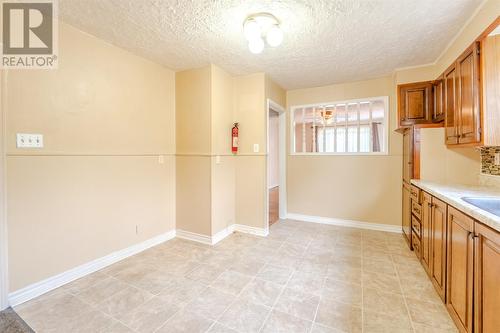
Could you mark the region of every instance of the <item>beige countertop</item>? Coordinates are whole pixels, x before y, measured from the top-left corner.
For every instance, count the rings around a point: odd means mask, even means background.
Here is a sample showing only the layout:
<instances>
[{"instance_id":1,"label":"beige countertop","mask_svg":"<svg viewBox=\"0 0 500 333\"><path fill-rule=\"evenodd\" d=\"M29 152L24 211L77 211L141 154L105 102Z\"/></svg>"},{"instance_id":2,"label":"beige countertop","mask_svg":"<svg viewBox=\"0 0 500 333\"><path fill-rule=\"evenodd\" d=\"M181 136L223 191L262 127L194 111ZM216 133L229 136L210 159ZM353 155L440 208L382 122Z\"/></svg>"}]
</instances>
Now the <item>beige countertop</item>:
<instances>
[{"instance_id":1,"label":"beige countertop","mask_svg":"<svg viewBox=\"0 0 500 333\"><path fill-rule=\"evenodd\" d=\"M472 205L462 200L462 197L495 197L500 198L500 188L495 187L475 186L459 185L439 183L421 180L412 180L411 183L428 193L452 206L470 216L476 220L500 232L500 217Z\"/></svg>"}]
</instances>

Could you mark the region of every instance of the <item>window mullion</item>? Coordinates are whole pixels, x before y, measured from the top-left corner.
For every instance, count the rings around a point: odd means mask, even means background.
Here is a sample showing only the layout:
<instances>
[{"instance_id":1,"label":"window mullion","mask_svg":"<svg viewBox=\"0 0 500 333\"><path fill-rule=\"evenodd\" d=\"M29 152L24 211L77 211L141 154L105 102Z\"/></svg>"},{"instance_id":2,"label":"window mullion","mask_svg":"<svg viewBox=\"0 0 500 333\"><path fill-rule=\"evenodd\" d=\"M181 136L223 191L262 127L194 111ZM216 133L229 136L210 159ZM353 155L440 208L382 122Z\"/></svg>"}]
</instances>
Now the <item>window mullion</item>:
<instances>
[{"instance_id":1,"label":"window mullion","mask_svg":"<svg viewBox=\"0 0 500 333\"><path fill-rule=\"evenodd\" d=\"M305 153L306 151L306 127L305 112L305 108L303 108L302 111L302 120L303 118L302 125L302 152Z\"/></svg>"},{"instance_id":2,"label":"window mullion","mask_svg":"<svg viewBox=\"0 0 500 333\"><path fill-rule=\"evenodd\" d=\"M323 107L322 121L323 125L323 138L322 142L323 152L326 152L326 107Z\"/></svg>"},{"instance_id":3,"label":"window mullion","mask_svg":"<svg viewBox=\"0 0 500 333\"><path fill-rule=\"evenodd\" d=\"M369 101L369 151L372 152L373 152L373 135L374 135L373 131L373 127L372 110L372 101Z\"/></svg>"},{"instance_id":4,"label":"window mullion","mask_svg":"<svg viewBox=\"0 0 500 333\"><path fill-rule=\"evenodd\" d=\"M359 154L361 145L360 142L360 137L361 139L360 132L360 104L358 101L357 106L357 141L357 151Z\"/></svg>"},{"instance_id":5,"label":"window mullion","mask_svg":"<svg viewBox=\"0 0 500 333\"><path fill-rule=\"evenodd\" d=\"M337 106L335 103L334 108L334 114L332 118L334 119L333 124L334 122L334 152L338 152L337 147L338 142L337 141L337 118Z\"/></svg>"},{"instance_id":6,"label":"window mullion","mask_svg":"<svg viewBox=\"0 0 500 333\"><path fill-rule=\"evenodd\" d=\"M345 140L345 153L348 153L348 126L349 110L348 103L346 103L345 106L345 134L344 132Z\"/></svg>"},{"instance_id":7,"label":"window mullion","mask_svg":"<svg viewBox=\"0 0 500 333\"><path fill-rule=\"evenodd\" d=\"M316 141L316 107L313 107L312 110L313 119L312 124L312 153L317 152Z\"/></svg>"}]
</instances>

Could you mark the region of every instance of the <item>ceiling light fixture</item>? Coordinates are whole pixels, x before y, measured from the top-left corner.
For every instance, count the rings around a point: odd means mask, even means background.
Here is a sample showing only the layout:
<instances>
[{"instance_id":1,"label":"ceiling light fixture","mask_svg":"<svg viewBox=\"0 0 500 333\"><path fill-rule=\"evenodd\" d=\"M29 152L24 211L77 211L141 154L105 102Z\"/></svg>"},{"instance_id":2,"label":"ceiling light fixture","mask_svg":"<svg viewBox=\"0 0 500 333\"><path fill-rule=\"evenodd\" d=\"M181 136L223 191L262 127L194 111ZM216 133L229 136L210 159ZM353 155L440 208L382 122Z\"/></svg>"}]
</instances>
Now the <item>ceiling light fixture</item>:
<instances>
[{"instance_id":1,"label":"ceiling light fixture","mask_svg":"<svg viewBox=\"0 0 500 333\"><path fill-rule=\"evenodd\" d=\"M258 14L253 14L247 17L243 25L243 29L244 35L248 42L249 49L252 53L257 54L261 53L264 49L265 46L264 39L270 47L277 47L283 42L283 32L280 27L280 22L275 16L269 13L256 13Z\"/></svg>"}]
</instances>

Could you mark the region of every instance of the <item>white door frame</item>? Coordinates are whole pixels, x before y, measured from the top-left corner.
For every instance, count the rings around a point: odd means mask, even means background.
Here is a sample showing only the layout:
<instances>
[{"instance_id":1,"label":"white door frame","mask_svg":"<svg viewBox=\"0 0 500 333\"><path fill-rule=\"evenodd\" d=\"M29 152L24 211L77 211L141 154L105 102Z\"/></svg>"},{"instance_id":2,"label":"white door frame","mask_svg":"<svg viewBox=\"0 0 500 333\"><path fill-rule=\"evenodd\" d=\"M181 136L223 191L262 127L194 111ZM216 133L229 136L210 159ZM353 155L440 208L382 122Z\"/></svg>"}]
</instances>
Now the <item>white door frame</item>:
<instances>
[{"instance_id":1,"label":"white door frame","mask_svg":"<svg viewBox=\"0 0 500 333\"><path fill-rule=\"evenodd\" d=\"M8 269L7 252L8 248L7 243L7 230L6 207L6 144L5 136L6 134L6 116L5 112L6 104L6 93L7 71L0 71L0 100L1 98L0 105L0 310L6 309L9 305L8 300Z\"/></svg>"},{"instance_id":2,"label":"white door frame","mask_svg":"<svg viewBox=\"0 0 500 333\"><path fill-rule=\"evenodd\" d=\"M269 179L268 175L269 155L269 114L271 109L279 113L279 179L279 219L285 219L287 214L286 176L286 121L286 112L285 108L274 101L270 99L267 99L266 116L266 188L266 193L265 197L266 199L265 208L266 234L268 233L269 227Z\"/></svg>"}]
</instances>

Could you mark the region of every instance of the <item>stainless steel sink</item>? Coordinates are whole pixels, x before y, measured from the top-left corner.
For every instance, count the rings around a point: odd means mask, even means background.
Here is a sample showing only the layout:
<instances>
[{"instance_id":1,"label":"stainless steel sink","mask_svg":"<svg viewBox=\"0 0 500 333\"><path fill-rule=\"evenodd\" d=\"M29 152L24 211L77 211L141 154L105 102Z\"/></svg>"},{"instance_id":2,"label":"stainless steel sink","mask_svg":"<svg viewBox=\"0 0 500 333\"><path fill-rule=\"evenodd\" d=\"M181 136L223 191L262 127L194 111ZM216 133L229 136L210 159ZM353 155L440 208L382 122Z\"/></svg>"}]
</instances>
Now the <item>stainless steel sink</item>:
<instances>
[{"instance_id":1,"label":"stainless steel sink","mask_svg":"<svg viewBox=\"0 0 500 333\"><path fill-rule=\"evenodd\" d=\"M461 199L470 204L488 212L500 217L500 198L498 197L464 197Z\"/></svg>"}]
</instances>

